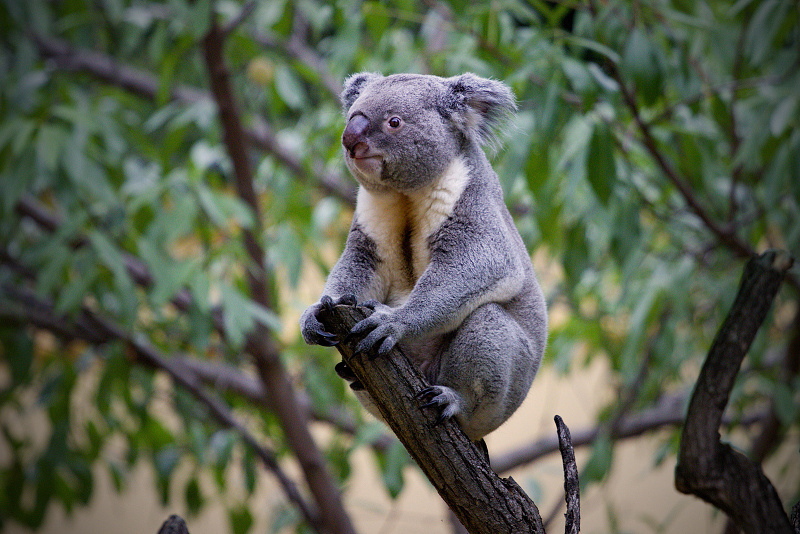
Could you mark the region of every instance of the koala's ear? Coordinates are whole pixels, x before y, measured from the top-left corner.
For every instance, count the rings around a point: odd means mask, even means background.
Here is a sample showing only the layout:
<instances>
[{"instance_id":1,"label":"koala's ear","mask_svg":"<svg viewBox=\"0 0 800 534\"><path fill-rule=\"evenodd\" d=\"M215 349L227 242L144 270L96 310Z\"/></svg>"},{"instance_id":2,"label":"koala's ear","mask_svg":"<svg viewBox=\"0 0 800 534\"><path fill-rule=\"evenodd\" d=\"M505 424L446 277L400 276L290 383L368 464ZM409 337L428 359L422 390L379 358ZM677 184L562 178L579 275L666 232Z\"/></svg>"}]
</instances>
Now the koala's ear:
<instances>
[{"instance_id":1,"label":"koala's ear","mask_svg":"<svg viewBox=\"0 0 800 534\"><path fill-rule=\"evenodd\" d=\"M344 82L344 87L340 97L344 113L346 114L349 109L365 87L375 81L383 78L382 74L363 72L349 76Z\"/></svg>"},{"instance_id":2,"label":"koala's ear","mask_svg":"<svg viewBox=\"0 0 800 534\"><path fill-rule=\"evenodd\" d=\"M442 101L442 110L454 122L455 126L469 138L475 140L482 146L487 145L493 148L497 145L496 131L507 117L517 109L515 98L509 87L498 81L486 79L470 73L445 79L446 88Z\"/></svg>"}]
</instances>

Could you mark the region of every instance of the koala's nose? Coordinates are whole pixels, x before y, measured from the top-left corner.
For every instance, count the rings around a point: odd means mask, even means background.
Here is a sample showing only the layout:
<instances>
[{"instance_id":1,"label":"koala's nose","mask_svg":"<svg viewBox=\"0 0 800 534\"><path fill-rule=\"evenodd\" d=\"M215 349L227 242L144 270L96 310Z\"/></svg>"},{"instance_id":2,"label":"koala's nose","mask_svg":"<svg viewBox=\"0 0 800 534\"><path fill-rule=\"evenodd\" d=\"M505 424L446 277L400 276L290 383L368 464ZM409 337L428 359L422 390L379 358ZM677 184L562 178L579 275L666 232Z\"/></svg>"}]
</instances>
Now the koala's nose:
<instances>
[{"instance_id":1,"label":"koala's nose","mask_svg":"<svg viewBox=\"0 0 800 534\"><path fill-rule=\"evenodd\" d=\"M350 152L351 156L355 156L355 149L358 144L365 142L364 134L367 130L369 126L369 120L362 115L356 115L351 118L346 126L342 135L342 145Z\"/></svg>"}]
</instances>

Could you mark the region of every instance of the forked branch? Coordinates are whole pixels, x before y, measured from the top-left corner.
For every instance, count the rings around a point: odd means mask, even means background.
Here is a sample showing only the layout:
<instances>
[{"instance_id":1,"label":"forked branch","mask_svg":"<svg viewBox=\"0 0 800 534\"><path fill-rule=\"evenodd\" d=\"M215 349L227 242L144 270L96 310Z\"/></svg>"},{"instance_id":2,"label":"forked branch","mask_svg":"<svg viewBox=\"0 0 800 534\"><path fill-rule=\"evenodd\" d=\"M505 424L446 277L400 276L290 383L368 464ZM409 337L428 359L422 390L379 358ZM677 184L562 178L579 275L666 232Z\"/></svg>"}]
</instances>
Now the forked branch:
<instances>
[{"instance_id":1,"label":"forked branch","mask_svg":"<svg viewBox=\"0 0 800 534\"><path fill-rule=\"evenodd\" d=\"M767 314L785 276L794 261L786 252L768 252L747 262L735 302L713 342L701 371L692 396L681 441L675 477L676 488L681 492L693 494L726 512L742 531L750 533L794 532L777 492L758 465L728 445L720 442L719 426L742 361Z\"/></svg>"}]
</instances>

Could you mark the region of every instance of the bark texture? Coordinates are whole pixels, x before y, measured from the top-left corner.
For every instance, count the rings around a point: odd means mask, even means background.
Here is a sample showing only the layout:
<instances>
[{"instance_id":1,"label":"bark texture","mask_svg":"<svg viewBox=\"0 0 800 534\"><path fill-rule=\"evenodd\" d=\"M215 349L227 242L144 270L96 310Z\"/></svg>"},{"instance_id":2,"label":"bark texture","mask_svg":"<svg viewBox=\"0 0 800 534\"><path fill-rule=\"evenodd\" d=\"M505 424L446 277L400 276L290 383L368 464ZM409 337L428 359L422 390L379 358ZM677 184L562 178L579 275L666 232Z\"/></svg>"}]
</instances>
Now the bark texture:
<instances>
[{"instance_id":1,"label":"bark texture","mask_svg":"<svg viewBox=\"0 0 800 534\"><path fill-rule=\"evenodd\" d=\"M701 371L691 399L681 440L675 479L676 488L681 492L695 495L724 511L742 531L750 533L790 533L794 532L780 499L771 483L758 465L720 440L719 429L722 417L742 361L771 306L786 273L794 261L788 254L781 252L769 252L750 260L746 265L737 297L730 311L713 342Z\"/></svg>"}]
</instances>

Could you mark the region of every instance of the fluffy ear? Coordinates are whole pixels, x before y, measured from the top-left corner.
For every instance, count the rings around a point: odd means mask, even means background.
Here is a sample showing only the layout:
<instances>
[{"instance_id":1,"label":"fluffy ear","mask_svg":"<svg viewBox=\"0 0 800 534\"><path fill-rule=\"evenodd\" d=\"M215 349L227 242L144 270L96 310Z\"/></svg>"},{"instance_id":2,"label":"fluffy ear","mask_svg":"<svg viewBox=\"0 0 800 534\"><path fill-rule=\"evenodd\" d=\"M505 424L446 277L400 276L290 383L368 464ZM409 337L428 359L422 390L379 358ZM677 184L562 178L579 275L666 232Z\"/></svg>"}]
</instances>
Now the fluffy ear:
<instances>
[{"instance_id":1,"label":"fluffy ear","mask_svg":"<svg viewBox=\"0 0 800 534\"><path fill-rule=\"evenodd\" d=\"M445 80L446 89L442 101L442 109L465 136L476 141L482 146L487 145L493 148L497 145L496 129L500 127L505 119L517 109L515 98L509 87L501 82L483 78L471 73L468 73Z\"/></svg>"},{"instance_id":2,"label":"fluffy ear","mask_svg":"<svg viewBox=\"0 0 800 534\"><path fill-rule=\"evenodd\" d=\"M363 72L352 75L345 79L344 83L344 87L340 97L342 104L345 115L349 109L361 93L364 87L375 81L383 78L382 74Z\"/></svg>"}]
</instances>

